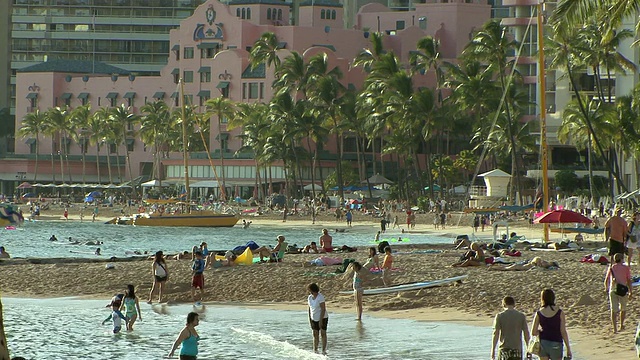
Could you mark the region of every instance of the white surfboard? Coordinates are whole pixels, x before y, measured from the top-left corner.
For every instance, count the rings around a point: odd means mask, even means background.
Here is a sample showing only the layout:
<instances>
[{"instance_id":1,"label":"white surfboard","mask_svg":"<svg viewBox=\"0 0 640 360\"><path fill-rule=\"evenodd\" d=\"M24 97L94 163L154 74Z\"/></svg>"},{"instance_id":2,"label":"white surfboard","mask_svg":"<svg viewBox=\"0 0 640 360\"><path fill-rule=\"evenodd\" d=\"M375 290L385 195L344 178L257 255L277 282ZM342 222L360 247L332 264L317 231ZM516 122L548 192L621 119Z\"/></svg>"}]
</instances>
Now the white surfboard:
<instances>
[{"instance_id":1,"label":"white surfboard","mask_svg":"<svg viewBox=\"0 0 640 360\"><path fill-rule=\"evenodd\" d=\"M544 251L563 252L570 252L578 250L577 248L572 248L558 249L558 250L551 248L537 248L533 247L528 250L535 251Z\"/></svg>"},{"instance_id":2,"label":"white surfboard","mask_svg":"<svg viewBox=\"0 0 640 360\"><path fill-rule=\"evenodd\" d=\"M364 295L370 295L390 293L396 292L416 290L433 287L440 286L463 280L469 276L467 275L462 275L455 277L423 282L419 282L388 287L369 289L365 289L363 292ZM352 294L354 291L341 291L340 294Z\"/></svg>"}]
</instances>

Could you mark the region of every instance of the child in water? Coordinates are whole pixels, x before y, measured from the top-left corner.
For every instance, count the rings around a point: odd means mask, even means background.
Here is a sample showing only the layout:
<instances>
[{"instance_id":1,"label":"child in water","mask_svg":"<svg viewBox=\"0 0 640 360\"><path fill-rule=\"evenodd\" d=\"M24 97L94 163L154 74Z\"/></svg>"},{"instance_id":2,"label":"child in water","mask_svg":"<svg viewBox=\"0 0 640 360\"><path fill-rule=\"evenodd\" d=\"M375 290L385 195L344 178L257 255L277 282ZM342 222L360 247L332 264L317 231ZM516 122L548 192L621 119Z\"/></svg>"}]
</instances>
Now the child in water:
<instances>
[{"instance_id":1,"label":"child in water","mask_svg":"<svg viewBox=\"0 0 640 360\"><path fill-rule=\"evenodd\" d=\"M113 333L115 334L119 333L122 327L122 320L127 321L127 318L121 313L120 308L122 303L122 299L124 296L124 294L117 294L112 298L111 302L108 306L112 307L112 313L102 323L103 326L107 321L113 321Z\"/></svg>"},{"instance_id":2,"label":"child in water","mask_svg":"<svg viewBox=\"0 0 640 360\"><path fill-rule=\"evenodd\" d=\"M360 273L361 268L362 270L362 265L358 262L353 262L351 265L354 272L353 277L354 300L357 316L357 320L361 322L363 307L363 294L362 279Z\"/></svg>"}]
</instances>

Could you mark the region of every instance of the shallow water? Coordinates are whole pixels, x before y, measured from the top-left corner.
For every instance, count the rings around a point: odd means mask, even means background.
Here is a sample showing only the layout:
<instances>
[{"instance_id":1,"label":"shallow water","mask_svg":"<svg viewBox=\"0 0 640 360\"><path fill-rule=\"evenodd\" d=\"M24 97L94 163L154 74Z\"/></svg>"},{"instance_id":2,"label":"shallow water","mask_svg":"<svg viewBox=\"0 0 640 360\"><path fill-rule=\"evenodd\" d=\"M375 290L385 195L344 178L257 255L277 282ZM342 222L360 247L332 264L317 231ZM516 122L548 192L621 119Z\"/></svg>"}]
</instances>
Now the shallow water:
<instances>
[{"instance_id":1,"label":"shallow water","mask_svg":"<svg viewBox=\"0 0 640 360\"><path fill-rule=\"evenodd\" d=\"M335 314L330 312L328 335L328 357L320 356L311 351L311 335L306 311L269 310L222 306L207 306L197 328L201 338L199 345L199 359L353 359L409 359L438 360L487 359L490 350L491 328L454 324L378 318L365 316L360 326L354 319L353 314ZM188 312L194 309L189 305L165 306L141 304L143 321L138 321L133 332L113 335L110 324L99 325L109 314L106 300L52 299L30 299L4 298L5 327L12 356L22 356L28 359L158 359L166 357L175 338L183 326Z\"/></svg>"},{"instance_id":2,"label":"shallow water","mask_svg":"<svg viewBox=\"0 0 640 360\"><path fill-rule=\"evenodd\" d=\"M317 241L321 234L318 228L288 227L279 228L272 226L262 226L254 224L246 230L239 226L231 228L189 228L167 227L140 227L86 222L39 221L25 223L22 227L15 230L0 230L0 245L4 246L13 257L97 257L93 254L97 246L101 248L104 258L113 256L122 257L131 255L131 251L153 252L160 250L169 253L188 250L204 241L208 243L209 249L215 250L230 249L252 240L261 245L275 246L277 235L282 234L286 236L289 245L297 244L300 248L312 241ZM358 232L332 233L334 246L366 247L375 245L373 240L377 229L372 225L370 235ZM402 234L396 231L382 236L380 240L392 240L390 244L396 244L399 236L405 240L401 244L451 243L452 239L423 234ZM91 241L103 241L103 245L69 245L68 237L76 241L84 242ZM48 240L54 233L58 239L57 243Z\"/></svg>"}]
</instances>

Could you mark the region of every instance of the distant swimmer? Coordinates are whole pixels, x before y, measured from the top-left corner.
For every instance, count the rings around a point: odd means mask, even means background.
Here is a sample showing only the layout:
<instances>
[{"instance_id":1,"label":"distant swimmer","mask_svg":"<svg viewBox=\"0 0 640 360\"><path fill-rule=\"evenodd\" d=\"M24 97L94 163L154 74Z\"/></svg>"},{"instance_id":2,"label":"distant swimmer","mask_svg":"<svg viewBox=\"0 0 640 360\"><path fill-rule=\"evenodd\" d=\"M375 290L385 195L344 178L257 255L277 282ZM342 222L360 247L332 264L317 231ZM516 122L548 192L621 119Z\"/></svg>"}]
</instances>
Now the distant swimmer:
<instances>
[{"instance_id":1,"label":"distant swimmer","mask_svg":"<svg viewBox=\"0 0 640 360\"><path fill-rule=\"evenodd\" d=\"M99 248L98 247L95 251L95 255L97 255L97 256L101 255L101 249Z\"/></svg>"},{"instance_id":2,"label":"distant swimmer","mask_svg":"<svg viewBox=\"0 0 640 360\"><path fill-rule=\"evenodd\" d=\"M248 221L247 223L247 221L243 219L243 229L246 229L251 225L252 221Z\"/></svg>"},{"instance_id":3,"label":"distant swimmer","mask_svg":"<svg viewBox=\"0 0 640 360\"><path fill-rule=\"evenodd\" d=\"M55 235L52 235L49 239L49 241L58 241L58 240Z\"/></svg>"},{"instance_id":4,"label":"distant swimmer","mask_svg":"<svg viewBox=\"0 0 640 360\"><path fill-rule=\"evenodd\" d=\"M100 241L95 240L97 241L88 241L83 244L86 245L93 246L97 245L101 245L104 243Z\"/></svg>"}]
</instances>

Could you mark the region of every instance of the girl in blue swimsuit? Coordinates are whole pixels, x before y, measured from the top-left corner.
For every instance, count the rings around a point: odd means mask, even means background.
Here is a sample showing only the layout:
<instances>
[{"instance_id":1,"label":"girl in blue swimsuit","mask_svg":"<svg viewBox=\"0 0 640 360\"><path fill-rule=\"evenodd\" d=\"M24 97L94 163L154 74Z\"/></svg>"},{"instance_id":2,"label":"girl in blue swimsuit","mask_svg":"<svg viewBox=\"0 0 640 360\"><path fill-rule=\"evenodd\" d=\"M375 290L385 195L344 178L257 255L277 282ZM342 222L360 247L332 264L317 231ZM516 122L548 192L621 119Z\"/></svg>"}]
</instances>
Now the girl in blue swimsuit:
<instances>
[{"instance_id":1,"label":"girl in blue swimsuit","mask_svg":"<svg viewBox=\"0 0 640 360\"><path fill-rule=\"evenodd\" d=\"M124 307L125 311L125 316L127 319L127 330L132 332L133 326L138 317L142 320L141 313L139 305L139 301L135 294L134 287L133 285L129 284L125 293L121 307L121 311Z\"/></svg>"},{"instance_id":2,"label":"girl in blue swimsuit","mask_svg":"<svg viewBox=\"0 0 640 360\"><path fill-rule=\"evenodd\" d=\"M197 360L198 348L198 342L200 338L195 328L199 323L199 315L194 312L190 312L187 317L187 321L185 326L180 333L178 337L175 341L169 354L168 357L172 358L177 347L181 345L180 354L180 360Z\"/></svg>"}]
</instances>

